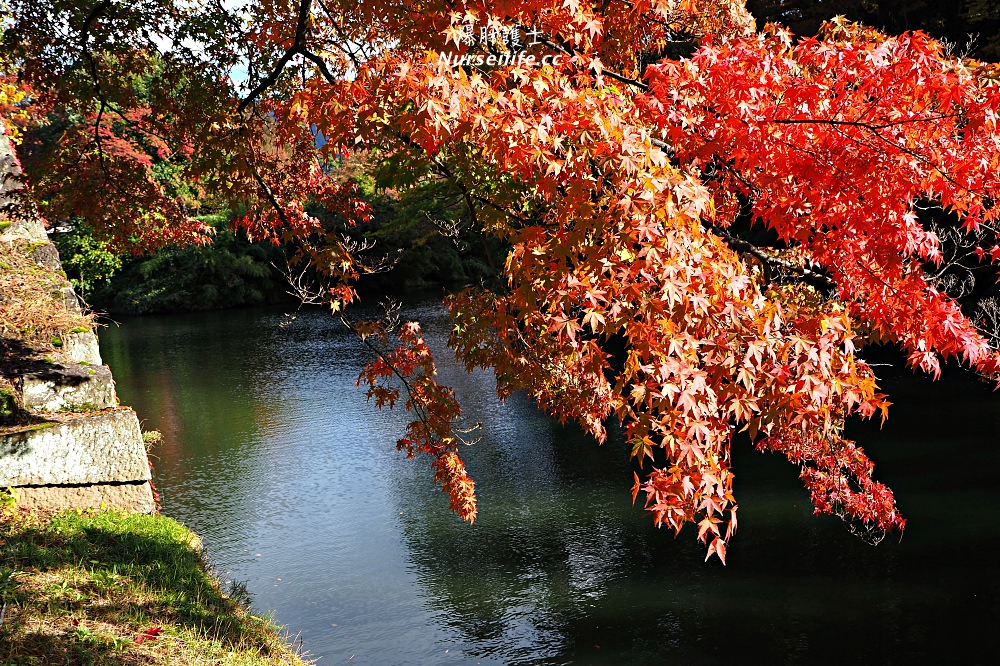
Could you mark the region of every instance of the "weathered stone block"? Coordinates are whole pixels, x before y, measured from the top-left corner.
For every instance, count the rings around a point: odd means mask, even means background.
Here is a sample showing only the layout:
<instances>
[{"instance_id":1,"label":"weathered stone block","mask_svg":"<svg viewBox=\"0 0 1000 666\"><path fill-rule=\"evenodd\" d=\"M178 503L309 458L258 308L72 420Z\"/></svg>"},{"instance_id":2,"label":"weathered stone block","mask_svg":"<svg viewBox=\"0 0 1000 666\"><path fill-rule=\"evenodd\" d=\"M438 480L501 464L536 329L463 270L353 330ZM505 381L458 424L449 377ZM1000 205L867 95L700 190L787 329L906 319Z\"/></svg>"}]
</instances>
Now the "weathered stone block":
<instances>
[{"instance_id":1,"label":"weathered stone block","mask_svg":"<svg viewBox=\"0 0 1000 666\"><path fill-rule=\"evenodd\" d=\"M17 238L25 238L42 243L48 240L43 223L35 214L24 215L20 204L19 193L23 189L22 172L7 135L4 123L0 119L0 221L12 223L0 230L0 240L11 240Z\"/></svg>"},{"instance_id":2,"label":"weathered stone block","mask_svg":"<svg viewBox=\"0 0 1000 666\"><path fill-rule=\"evenodd\" d=\"M105 506L148 513L155 510L148 463L136 414L129 409L112 409L99 414L80 415L58 414L49 422L0 436L0 485L17 487L22 505L50 508L84 508ZM104 367L94 332L66 333L61 353L27 350L6 370L23 393L24 408L35 411L86 411L114 407L116 402L111 372ZM41 218L19 196L23 189L21 169L0 118L0 242L29 239L32 260L57 273L62 273L57 249L49 241ZM80 312L80 302L69 283L52 284L54 302L61 301L70 312Z\"/></svg>"},{"instance_id":3,"label":"weathered stone block","mask_svg":"<svg viewBox=\"0 0 1000 666\"><path fill-rule=\"evenodd\" d=\"M60 273L62 269L57 248L50 242L38 244L31 249L31 259L37 264L47 269L56 273Z\"/></svg>"},{"instance_id":4,"label":"weathered stone block","mask_svg":"<svg viewBox=\"0 0 1000 666\"><path fill-rule=\"evenodd\" d=\"M39 219L33 217L25 219L12 215L6 215L10 212L3 209L2 196L0 196L0 222L7 221L11 223L0 232L0 241L4 241L9 242L18 239L25 239L38 242L47 239L46 231L42 223Z\"/></svg>"},{"instance_id":5,"label":"weathered stone block","mask_svg":"<svg viewBox=\"0 0 1000 666\"><path fill-rule=\"evenodd\" d=\"M127 484L108 484L57 486L32 486L17 488L19 506L53 509L79 509L105 507L140 513L154 513L155 504L151 488L148 481Z\"/></svg>"},{"instance_id":6,"label":"weathered stone block","mask_svg":"<svg viewBox=\"0 0 1000 666\"><path fill-rule=\"evenodd\" d=\"M103 362L100 354L98 338L93 331L86 331L84 332L71 332L66 334L63 338L63 351L75 361L79 363L86 363L92 366L101 366Z\"/></svg>"},{"instance_id":7,"label":"weathered stone block","mask_svg":"<svg viewBox=\"0 0 1000 666\"><path fill-rule=\"evenodd\" d=\"M21 175L21 169L10 142L4 123L0 119L0 204L8 203L10 195L23 187L20 181Z\"/></svg>"},{"instance_id":8,"label":"weathered stone block","mask_svg":"<svg viewBox=\"0 0 1000 666\"><path fill-rule=\"evenodd\" d=\"M57 365L39 372L25 374L22 378L22 401L24 409L35 412L80 411L95 411L116 406L114 383L109 369L103 366L77 365Z\"/></svg>"},{"instance_id":9,"label":"weathered stone block","mask_svg":"<svg viewBox=\"0 0 1000 666\"><path fill-rule=\"evenodd\" d=\"M0 486L76 484L140 481L150 480L149 467L137 417L131 409L121 408L99 414L82 416L44 428L17 432L0 436Z\"/></svg>"},{"instance_id":10,"label":"weathered stone block","mask_svg":"<svg viewBox=\"0 0 1000 666\"><path fill-rule=\"evenodd\" d=\"M79 313L83 311L79 299L72 287L73 286L68 285L60 289L61 292L62 302L67 311L74 313Z\"/></svg>"}]
</instances>

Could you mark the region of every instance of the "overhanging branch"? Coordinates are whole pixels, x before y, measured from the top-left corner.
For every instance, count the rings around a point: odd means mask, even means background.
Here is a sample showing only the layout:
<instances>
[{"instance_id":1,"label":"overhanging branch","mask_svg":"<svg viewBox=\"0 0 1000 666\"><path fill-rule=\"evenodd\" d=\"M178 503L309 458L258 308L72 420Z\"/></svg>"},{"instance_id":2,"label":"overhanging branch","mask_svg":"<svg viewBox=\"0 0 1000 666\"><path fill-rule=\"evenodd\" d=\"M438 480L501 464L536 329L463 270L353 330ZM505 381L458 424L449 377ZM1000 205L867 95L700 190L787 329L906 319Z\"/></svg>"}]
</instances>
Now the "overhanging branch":
<instances>
[{"instance_id":1,"label":"overhanging branch","mask_svg":"<svg viewBox=\"0 0 1000 666\"><path fill-rule=\"evenodd\" d=\"M307 41L312 0L300 0L297 12L296 32L292 43L264 79L256 86L250 92L238 105L237 110L240 114L269 88L275 84L286 66L297 55L301 55L315 64L324 78L330 83L336 82L325 61L320 57L307 48Z\"/></svg>"},{"instance_id":2,"label":"overhanging branch","mask_svg":"<svg viewBox=\"0 0 1000 666\"><path fill-rule=\"evenodd\" d=\"M836 288L836 284L829 276L806 267L799 266L791 262L768 254L756 245L732 235L722 228L703 220L702 224L707 230L723 239L730 248L738 252L748 254L770 266L780 268L796 275L801 281L821 289L827 290Z\"/></svg>"}]
</instances>

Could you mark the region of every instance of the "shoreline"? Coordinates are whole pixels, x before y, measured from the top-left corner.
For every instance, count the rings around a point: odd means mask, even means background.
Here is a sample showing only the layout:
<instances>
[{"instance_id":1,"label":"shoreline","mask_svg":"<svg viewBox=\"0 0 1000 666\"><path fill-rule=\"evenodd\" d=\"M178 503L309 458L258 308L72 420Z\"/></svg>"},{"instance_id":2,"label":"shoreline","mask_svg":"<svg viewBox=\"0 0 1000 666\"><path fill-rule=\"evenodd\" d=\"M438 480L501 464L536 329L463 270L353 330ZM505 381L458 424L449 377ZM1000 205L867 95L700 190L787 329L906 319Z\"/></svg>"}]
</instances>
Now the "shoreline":
<instances>
[{"instance_id":1,"label":"shoreline","mask_svg":"<svg viewBox=\"0 0 1000 666\"><path fill-rule=\"evenodd\" d=\"M252 612L246 591L237 585L226 591L202 555L200 538L174 519L162 516L93 509L45 512L17 508L11 495L0 492L0 614L0 663L107 665L228 663L233 666L305 666L311 663L294 644L286 629Z\"/></svg>"}]
</instances>

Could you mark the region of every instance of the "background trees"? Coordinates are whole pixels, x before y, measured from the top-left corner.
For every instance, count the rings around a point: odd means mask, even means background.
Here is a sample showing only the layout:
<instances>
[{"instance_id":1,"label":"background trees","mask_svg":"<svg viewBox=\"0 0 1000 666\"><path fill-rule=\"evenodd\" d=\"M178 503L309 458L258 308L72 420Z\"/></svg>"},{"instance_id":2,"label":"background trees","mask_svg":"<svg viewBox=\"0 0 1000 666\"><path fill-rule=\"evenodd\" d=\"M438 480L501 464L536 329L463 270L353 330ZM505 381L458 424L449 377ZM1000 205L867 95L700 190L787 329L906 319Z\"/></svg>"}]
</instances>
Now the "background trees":
<instances>
[{"instance_id":1,"label":"background trees","mask_svg":"<svg viewBox=\"0 0 1000 666\"><path fill-rule=\"evenodd\" d=\"M363 3L312 0L252 4L234 11L215 4L132 3L12 2L4 66L35 97L30 111L58 135L26 145L33 197L53 219L84 212L99 235L143 249L178 240L202 242L207 231L159 174L175 174L243 212L233 223L251 238L294 243L300 260L314 267L323 288L309 295L339 313L357 297L352 281L385 263L365 242L373 212L355 180L338 178L334 165L359 149L375 157L386 185L402 194L434 190L443 228L468 231L508 249L498 281L469 288L447 299L455 324L452 345L467 365L495 369L500 395L526 390L549 413L605 440L607 420L616 419L645 474L634 485L658 523L678 530L693 521L709 553L721 556L737 524L729 452L734 433L747 430L758 448L781 453L797 466L817 508L879 531L903 527L891 492L872 478L873 465L858 446L842 437L845 418L886 414L889 404L858 350L870 342L894 343L905 351L912 366L937 375L943 359L954 357L990 378L999 370L996 351L948 293L940 235L920 222L926 207L947 211L955 248L971 233L974 249L948 258L954 269L995 258L999 101L996 71L918 32L892 37L839 18L800 41L779 26L757 26L742 3L692 0ZM345 321L379 354L361 377L379 406L403 401L416 417L399 447L432 455L438 480L463 518L475 519L475 496L459 456L458 406L451 391L437 383L432 358L413 322L393 331L383 324ZM768 11L804 22L809 6L785 4ZM470 65L463 55L483 56L483 65ZM323 225L318 209L340 223Z\"/></svg>"},{"instance_id":2,"label":"background trees","mask_svg":"<svg viewBox=\"0 0 1000 666\"><path fill-rule=\"evenodd\" d=\"M917 0L785 0L781 1L749 0L746 6L759 22L777 22L788 26L796 35L814 35L823 23L836 15L843 15L853 21L857 21L891 34L899 34L906 31L921 30L956 45L960 52L967 52L979 58L993 62L1000 58L1000 40L997 33L1000 28L1000 11L993 3L982 0L968 0L946 4Z\"/></svg>"}]
</instances>

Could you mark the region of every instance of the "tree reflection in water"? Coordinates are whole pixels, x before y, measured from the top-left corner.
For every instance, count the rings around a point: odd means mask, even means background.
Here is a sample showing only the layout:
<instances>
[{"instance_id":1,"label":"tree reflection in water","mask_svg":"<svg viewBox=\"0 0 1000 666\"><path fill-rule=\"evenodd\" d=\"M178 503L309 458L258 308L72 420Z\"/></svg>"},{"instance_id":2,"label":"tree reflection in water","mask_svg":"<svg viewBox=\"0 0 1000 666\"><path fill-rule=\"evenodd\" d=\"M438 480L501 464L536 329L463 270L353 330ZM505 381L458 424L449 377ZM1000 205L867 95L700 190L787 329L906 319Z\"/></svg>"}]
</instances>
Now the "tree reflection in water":
<instances>
[{"instance_id":1,"label":"tree reflection in water","mask_svg":"<svg viewBox=\"0 0 1000 666\"><path fill-rule=\"evenodd\" d=\"M126 404L133 404L149 427L171 430L154 466L169 512L201 533L215 566L247 582L261 612L271 610L330 663L405 664L556 664L861 662L866 663L996 663L1000 656L993 634L1000 611L1000 571L994 554L1000 550L1000 487L994 475L1000 461L1000 402L995 394L960 375L932 384L893 367L880 369L894 406L885 428L856 423L849 434L865 445L910 522L901 542L891 538L874 549L847 533L837 519L814 517L794 467L776 457L756 454L744 440L733 445L740 524L725 569L687 536L675 539L630 502L631 468L624 445L614 440L602 447L544 417L521 395L499 404L490 374L465 374L443 349L449 322L435 303L408 309L423 322L445 381L455 385L471 420L485 423L484 442L464 452L480 495L480 518L470 528L447 511L447 500L433 485L425 465L406 460L392 449L406 416L378 412L353 385L364 359L351 339L322 312L303 313L293 326L279 330L280 313L254 311L129 320L101 340Z\"/></svg>"}]
</instances>

